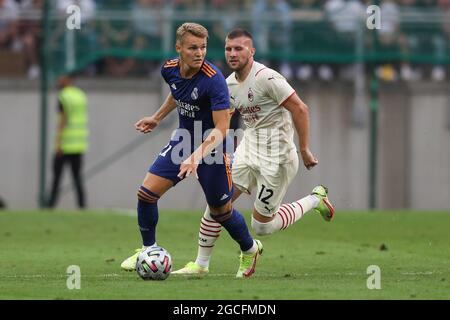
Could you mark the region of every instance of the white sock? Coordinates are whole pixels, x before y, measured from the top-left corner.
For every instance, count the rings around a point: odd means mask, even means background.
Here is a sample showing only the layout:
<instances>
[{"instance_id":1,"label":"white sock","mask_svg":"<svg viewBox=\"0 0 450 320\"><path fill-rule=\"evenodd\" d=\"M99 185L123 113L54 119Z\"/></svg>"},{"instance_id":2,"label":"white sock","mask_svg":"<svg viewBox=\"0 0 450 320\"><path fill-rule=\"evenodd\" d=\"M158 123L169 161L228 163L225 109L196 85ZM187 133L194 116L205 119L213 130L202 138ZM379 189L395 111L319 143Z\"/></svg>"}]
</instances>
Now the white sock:
<instances>
[{"instance_id":1,"label":"white sock","mask_svg":"<svg viewBox=\"0 0 450 320\"><path fill-rule=\"evenodd\" d=\"M317 196L313 195L309 195L305 197L292 203L282 204L279 209L274 220L278 221L274 224L280 228L276 230L282 230L293 224L303 217L303 215L313 209L319 204L320 200Z\"/></svg>"},{"instance_id":2,"label":"white sock","mask_svg":"<svg viewBox=\"0 0 450 320\"><path fill-rule=\"evenodd\" d=\"M157 245L156 241L155 243L149 246L144 246L143 244L142 249L143 250L144 250L150 247L157 246Z\"/></svg>"},{"instance_id":3,"label":"white sock","mask_svg":"<svg viewBox=\"0 0 450 320\"><path fill-rule=\"evenodd\" d=\"M245 254L254 254L258 249L257 243L253 240L253 246L248 250L242 252Z\"/></svg>"},{"instance_id":4,"label":"white sock","mask_svg":"<svg viewBox=\"0 0 450 320\"><path fill-rule=\"evenodd\" d=\"M222 228L221 224L213 220L210 214L209 206L207 207L201 220L199 232L198 243L198 252L197 257L195 263L200 266L204 268L208 268L212 254L215 243L220 235L221 230Z\"/></svg>"},{"instance_id":5,"label":"white sock","mask_svg":"<svg viewBox=\"0 0 450 320\"><path fill-rule=\"evenodd\" d=\"M281 229L282 224L281 223L281 218L277 219L276 217L272 220L268 222L264 223L261 222L257 220L252 216L251 220L251 224L252 228L256 234L256 235L261 236L263 236L271 234Z\"/></svg>"}]
</instances>

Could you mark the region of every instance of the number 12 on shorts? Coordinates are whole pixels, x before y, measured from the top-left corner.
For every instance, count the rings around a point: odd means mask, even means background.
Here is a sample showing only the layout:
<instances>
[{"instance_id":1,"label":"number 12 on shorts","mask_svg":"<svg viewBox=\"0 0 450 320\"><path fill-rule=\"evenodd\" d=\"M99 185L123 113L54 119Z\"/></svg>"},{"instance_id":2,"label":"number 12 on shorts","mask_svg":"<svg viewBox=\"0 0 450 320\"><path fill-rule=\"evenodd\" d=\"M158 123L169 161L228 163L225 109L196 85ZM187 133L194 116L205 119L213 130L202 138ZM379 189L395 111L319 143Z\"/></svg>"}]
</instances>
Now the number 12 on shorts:
<instances>
[{"instance_id":1,"label":"number 12 on shorts","mask_svg":"<svg viewBox=\"0 0 450 320\"><path fill-rule=\"evenodd\" d=\"M272 197L274 192L273 191L272 189L268 189L263 183L262 186L260 193L259 191L258 199L262 201L263 203L267 205L269 204L268 199Z\"/></svg>"}]
</instances>

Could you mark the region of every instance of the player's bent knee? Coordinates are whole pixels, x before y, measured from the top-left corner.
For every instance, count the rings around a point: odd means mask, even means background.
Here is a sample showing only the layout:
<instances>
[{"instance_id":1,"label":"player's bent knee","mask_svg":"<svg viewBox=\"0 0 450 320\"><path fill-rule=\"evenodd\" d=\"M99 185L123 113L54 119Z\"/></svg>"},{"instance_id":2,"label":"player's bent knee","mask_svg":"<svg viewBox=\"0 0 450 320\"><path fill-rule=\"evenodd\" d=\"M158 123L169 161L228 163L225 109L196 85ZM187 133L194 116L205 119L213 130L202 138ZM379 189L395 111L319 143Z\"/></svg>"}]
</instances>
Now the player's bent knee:
<instances>
[{"instance_id":1,"label":"player's bent knee","mask_svg":"<svg viewBox=\"0 0 450 320\"><path fill-rule=\"evenodd\" d=\"M140 186L139 190L138 188L137 196L139 200L144 202L151 203L155 203L159 200L159 196L146 188L144 186Z\"/></svg>"},{"instance_id":2,"label":"player's bent knee","mask_svg":"<svg viewBox=\"0 0 450 320\"><path fill-rule=\"evenodd\" d=\"M231 217L233 210L227 212L218 214L216 213L211 212L210 214L213 220L221 224L226 221Z\"/></svg>"},{"instance_id":3,"label":"player's bent knee","mask_svg":"<svg viewBox=\"0 0 450 320\"><path fill-rule=\"evenodd\" d=\"M275 230L274 220L264 223L261 222L257 220L252 216L251 224L252 228L256 234L256 235L261 236L272 234Z\"/></svg>"}]
</instances>

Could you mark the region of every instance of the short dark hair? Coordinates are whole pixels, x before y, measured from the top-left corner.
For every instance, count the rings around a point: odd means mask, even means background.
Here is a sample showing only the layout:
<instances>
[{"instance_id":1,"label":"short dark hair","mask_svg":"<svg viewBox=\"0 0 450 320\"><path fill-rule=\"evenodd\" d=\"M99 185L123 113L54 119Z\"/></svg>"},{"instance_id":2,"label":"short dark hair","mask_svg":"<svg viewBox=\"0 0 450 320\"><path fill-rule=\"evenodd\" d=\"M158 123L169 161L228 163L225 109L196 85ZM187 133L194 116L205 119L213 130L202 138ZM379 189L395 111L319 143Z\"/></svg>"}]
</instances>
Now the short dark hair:
<instances>
[{"instance_id":1,"label":"short dark hair","mask_svg":"<svg viewBox=\"0 0 450 320\"><path fill-rule=\"evenodd\" d=\"M228 33L227 38L230 39L234 39L240 37L246 37L252 40L253 42L253 38L251 34L251 33L244 29L240 28L237 28Z\"/></svg>"}]
</instances>

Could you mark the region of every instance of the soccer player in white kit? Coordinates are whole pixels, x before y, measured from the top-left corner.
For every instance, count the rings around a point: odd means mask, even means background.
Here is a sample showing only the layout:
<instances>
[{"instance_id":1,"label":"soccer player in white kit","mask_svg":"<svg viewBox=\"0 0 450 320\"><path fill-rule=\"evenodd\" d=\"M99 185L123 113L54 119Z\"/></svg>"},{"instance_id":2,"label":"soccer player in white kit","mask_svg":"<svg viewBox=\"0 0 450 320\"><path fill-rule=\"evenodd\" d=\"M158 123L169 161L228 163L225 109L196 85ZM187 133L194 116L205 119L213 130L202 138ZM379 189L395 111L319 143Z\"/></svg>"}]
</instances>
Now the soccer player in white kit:
<instances>
[{"instance_id":1,"label":"soccer player in white kit","mask_svg":"<svg viewBox=\"0 0 450 320\"><path fill-rule=\"evenodd\" d=\"M232 169L232 177L234 185L233 201L239 197L242 192L249 193L256 188L254 207L251 226L257 235L266 235L285 229L296 222L307 212L313 210L321 215L326 221L330 221L334 214L334 209L327 196L328 191L326 187L320 185L314 188L311 194L292 203L282 204L282 200L290 183L297 173L299 161L294 140L294 127L299 137L300 152L304 165L308 170L317 165L318 161L309 149L309 113L308 108L299 97L283 76L253 59L255 51L251 34L244 29L235 29L226 36L225 55L227 63L234 72L227 78L231 106L240 112L246 127L243 138L235 152ZM195 262L189 262L185 267L173 272L173 274L201 274L208 273L213 247L221 231L221 225L213 220L207 207L200 225L198 254Z\"/></svg>"}]
</instances>

